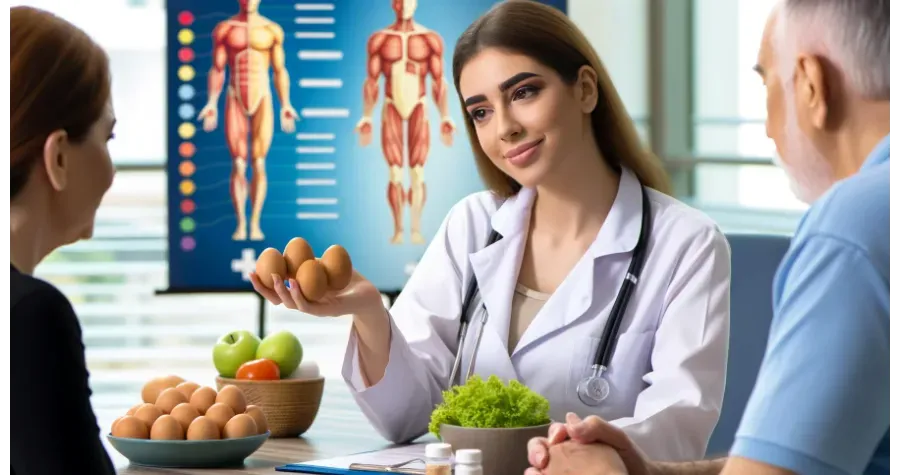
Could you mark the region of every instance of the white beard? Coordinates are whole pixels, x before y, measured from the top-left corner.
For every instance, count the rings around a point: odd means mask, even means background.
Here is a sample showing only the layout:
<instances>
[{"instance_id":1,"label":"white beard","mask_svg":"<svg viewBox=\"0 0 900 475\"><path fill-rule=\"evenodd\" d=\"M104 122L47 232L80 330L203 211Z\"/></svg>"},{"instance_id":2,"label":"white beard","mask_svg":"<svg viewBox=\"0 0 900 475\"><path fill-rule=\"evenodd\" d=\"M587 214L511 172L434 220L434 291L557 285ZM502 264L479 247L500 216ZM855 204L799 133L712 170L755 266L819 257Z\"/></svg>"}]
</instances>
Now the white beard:
<instances>
[{"instance_id":1,"label":"white beard","mask_svg":"<svg viewBox=\"0 0 900 475\"><path fill-rule=\"evenodd\" d=\"M790 94L786 94L785 156L788 160L784 161L776 153L773 158L774 164L786 172L792 192L798 199L807 204L811 204L824 194L834 184L834 175L830 165L825 156L821 154L799 128L792 98Z\"/></svg>"}]
</instances>

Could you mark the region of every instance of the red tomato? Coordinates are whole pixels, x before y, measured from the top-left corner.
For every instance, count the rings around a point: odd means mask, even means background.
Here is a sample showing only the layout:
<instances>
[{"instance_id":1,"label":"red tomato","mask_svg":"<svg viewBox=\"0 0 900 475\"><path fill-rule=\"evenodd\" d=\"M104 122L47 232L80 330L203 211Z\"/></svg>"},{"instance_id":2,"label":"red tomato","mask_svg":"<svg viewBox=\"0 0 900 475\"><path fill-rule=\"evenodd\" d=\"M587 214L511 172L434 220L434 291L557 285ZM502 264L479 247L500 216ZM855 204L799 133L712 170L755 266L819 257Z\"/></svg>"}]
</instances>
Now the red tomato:
<instances>
[{"instance_id":1,"label":"red tomato","mask_svg":"<svg viewBox=\"0 0 900 475\"><path fill-rule=\"evenodd\" d=\"M264 358L246 362L239 367L235 375L236 379L247 380L276 380L280 379L280 371L279 366L272 360Z\"/></svg>"}]
</instances>

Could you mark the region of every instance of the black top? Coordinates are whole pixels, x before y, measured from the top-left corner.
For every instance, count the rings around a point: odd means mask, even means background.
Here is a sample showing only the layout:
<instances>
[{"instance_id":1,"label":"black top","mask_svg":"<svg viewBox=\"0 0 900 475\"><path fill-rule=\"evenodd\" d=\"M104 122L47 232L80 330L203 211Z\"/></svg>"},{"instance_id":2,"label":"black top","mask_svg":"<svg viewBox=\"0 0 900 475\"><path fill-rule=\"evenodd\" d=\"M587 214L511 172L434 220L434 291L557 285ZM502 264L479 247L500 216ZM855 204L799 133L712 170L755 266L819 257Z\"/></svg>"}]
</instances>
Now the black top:
<instances>
[{"instance_id":1,"label":"black top","mask_svg":"<svg viewBox=\"0 0 900 475\"><path fill-rule=\"evenodd\" d=\"M11 310L11 382L10 426L11 446L11 473L15 475L33 475L75 473L103 475L116 473L112 463L101 442L98 424L90 402L90 391L80 324L68 299L57 289L49 283L21 273L11 265L10 288Z\"/></svg>"}]
</instances>

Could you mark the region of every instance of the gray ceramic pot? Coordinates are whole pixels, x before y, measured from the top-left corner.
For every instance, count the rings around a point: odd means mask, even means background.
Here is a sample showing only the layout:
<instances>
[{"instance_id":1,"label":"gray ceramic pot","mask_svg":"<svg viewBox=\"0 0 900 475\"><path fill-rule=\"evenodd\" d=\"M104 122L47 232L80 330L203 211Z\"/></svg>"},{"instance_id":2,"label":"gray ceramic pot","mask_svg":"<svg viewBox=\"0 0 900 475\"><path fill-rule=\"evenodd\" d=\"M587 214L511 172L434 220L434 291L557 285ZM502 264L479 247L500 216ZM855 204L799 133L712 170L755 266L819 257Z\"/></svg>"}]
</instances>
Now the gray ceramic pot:
<instances>
[{"instance_id":1,"label":"gray ceramic pot","mask_svg":"<svg viewBox=\"0 0 900 475\"><path fill-rule=\"evenodd\" d=\"M530 465L527 456L527 442L534 437L547 437L550 424L544 425L520 428L500 428L496 429L480 428L471 428L449 425L441 425L440 432L441 439L452 446L453 451L461 449L480 449L483 457L483 474L488 475L522 475Z\"/></svg>"}]
</instances>

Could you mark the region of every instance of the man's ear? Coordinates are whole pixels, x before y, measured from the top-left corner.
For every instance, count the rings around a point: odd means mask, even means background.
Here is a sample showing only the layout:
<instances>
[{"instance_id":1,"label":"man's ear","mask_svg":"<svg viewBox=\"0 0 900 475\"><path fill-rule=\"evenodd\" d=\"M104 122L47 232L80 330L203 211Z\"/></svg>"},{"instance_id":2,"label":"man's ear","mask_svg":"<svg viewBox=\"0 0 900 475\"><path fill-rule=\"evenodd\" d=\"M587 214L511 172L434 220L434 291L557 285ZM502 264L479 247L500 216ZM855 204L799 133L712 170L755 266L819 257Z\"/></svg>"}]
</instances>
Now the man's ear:
<instances>
[{"instance_id":1,"label":"man's ear","mask_svg":"<svg viewBox=\"0 0 900 475\"><path fill-rule=\"evenodd\" d=\"M797 60L796 71L796 76L794 84L796 95L798 114L802 113L808 117L812 126L820 130L826 127L828 116L828 94L825 71L825 66L820 58L802 54ZM805 111L799 111L802 107Z\"/></svg>"},{"instance_id":2,"label":"man's ear","mask_svg":"<svg viewBox=\"0 0 900 475\"><path fill-rule=\"evenodd\" d=\"M598 78L596 71L592 67L585 65L579 69L575 87L576 99L580 102L583 113L590 114L594 110L599 99Z\"/></svg>"},{"instance_id":3,"label":"man's ear","mask_svg":"<svg viewBox=\"0 0 900 475\"><path fill-rule=\"evenodd\" d=\"M62 191L67 185L67 175L70 164L68 156L69 146L68 138L66 132L61 129L50 134L46 139L43 150L43 163L50 185L57 191Z\"/></svg>"}]
</instances>

